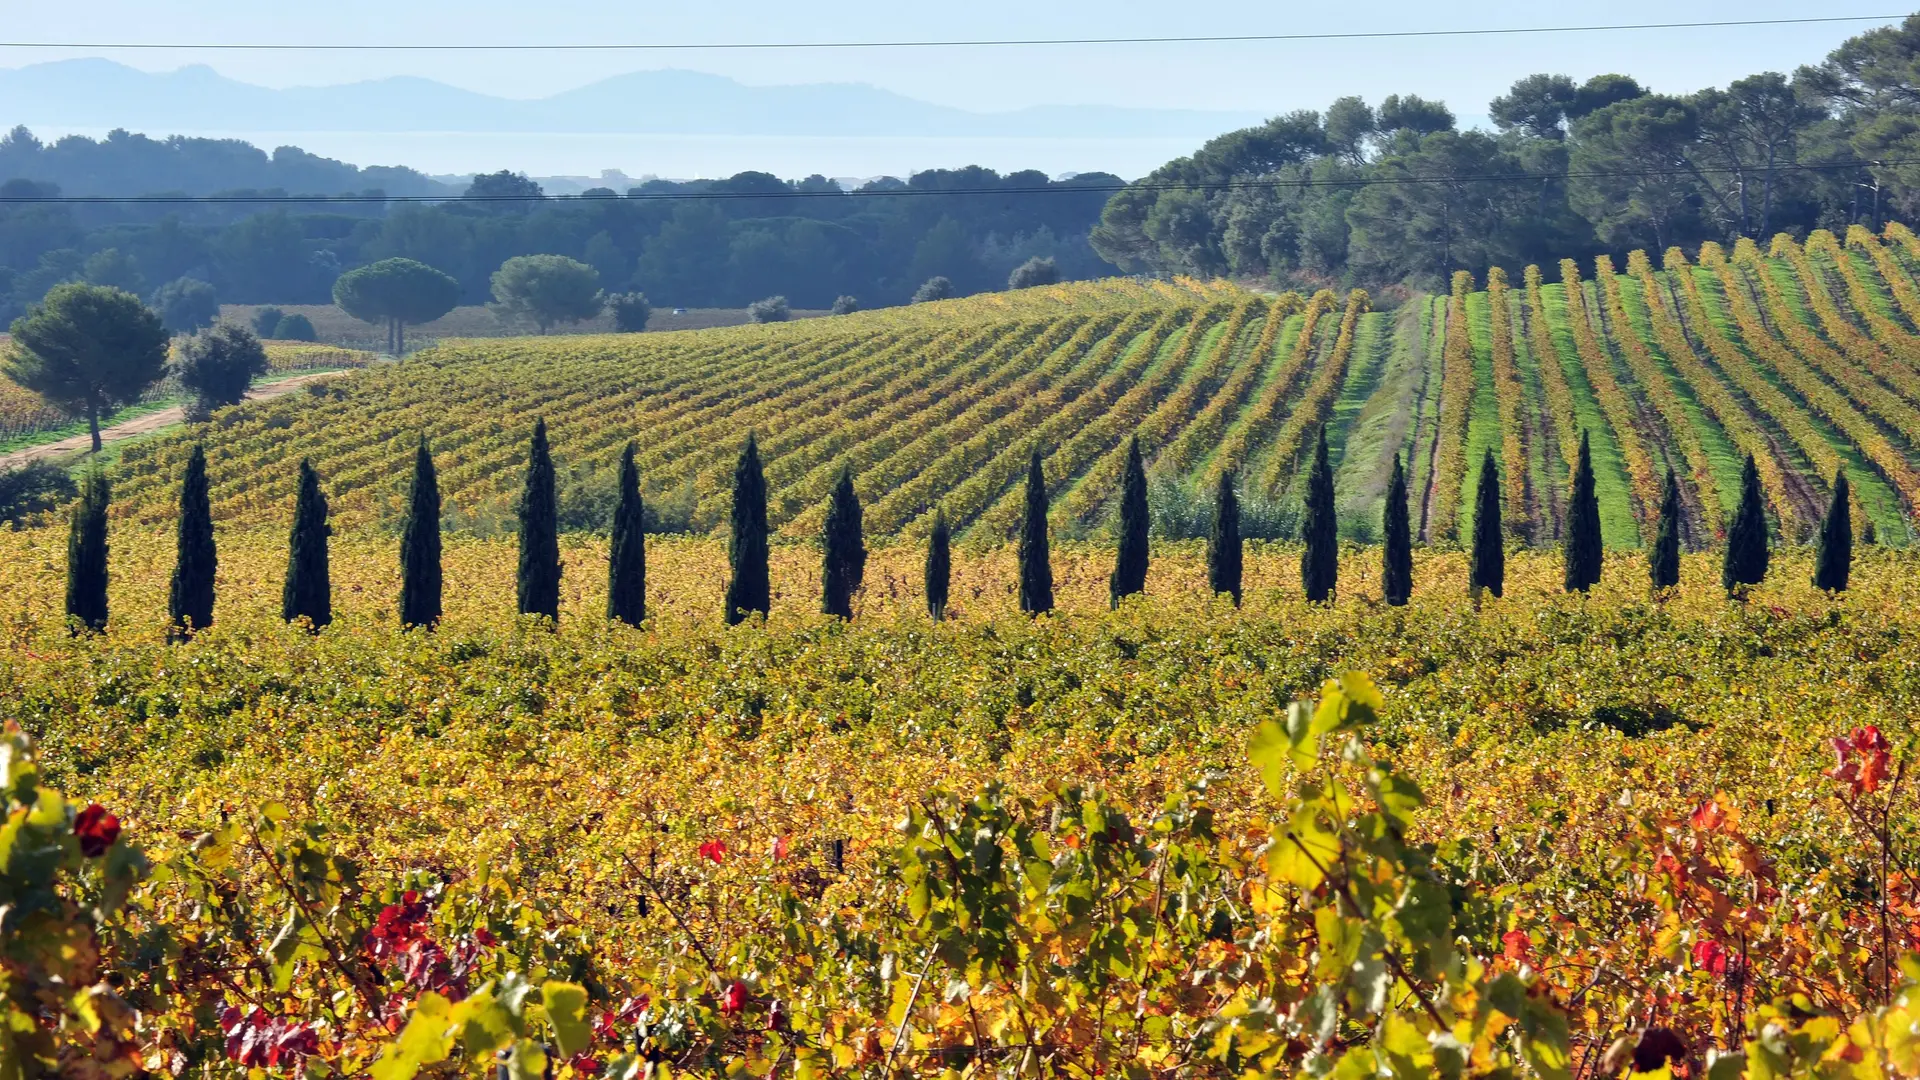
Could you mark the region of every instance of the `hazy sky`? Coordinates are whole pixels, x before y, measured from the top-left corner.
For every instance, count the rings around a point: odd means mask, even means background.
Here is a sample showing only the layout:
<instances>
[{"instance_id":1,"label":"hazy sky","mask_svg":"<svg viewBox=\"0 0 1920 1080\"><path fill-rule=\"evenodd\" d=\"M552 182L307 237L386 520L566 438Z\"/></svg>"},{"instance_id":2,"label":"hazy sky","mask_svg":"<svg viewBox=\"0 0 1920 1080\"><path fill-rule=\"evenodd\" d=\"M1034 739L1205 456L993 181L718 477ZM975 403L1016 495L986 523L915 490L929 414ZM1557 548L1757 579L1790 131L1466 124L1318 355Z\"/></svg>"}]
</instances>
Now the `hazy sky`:
<instances>
[{"instance_id":1,"label":"hazy sky","mask_svg":"<svg viewBox=\"0 0 1920 1080\"><path fill-rule=\"evenodd\" d=\"M722 73L753 84L861 80L942 104L990 110L1044 103L1159 105L1275 112L1323 105L1339 95L1408 92L1444 98L1466 119L1484 115L1486 101L1521 75L1546 69L1577 76L1621 70L1660 90L1687 91L1757 71L1816 61L1841 40L1873 24L1346 42L843 51L450 54L382 53L113 52L0 49L0 67L92 52L155 71L200 61L236 78L273 86L334 83L397 74L418 75L506 96L535 97L638 68L678 67ZM825 4L739 0L621 3L592 0L333 0L325 5L271 0L93 0L86 4L10 4L3 35L11 40L252 42L495 43L1106 36L1416 29L1877 14L1889 5L1851 0L1844 7L1785 0L1614 0L1606 5L1485 2L1464 5L1400 0L1313 5L1222 0L1202 5L1135 0L971 0L961 3L838 0Z\"/></svg>"}]
</instances>

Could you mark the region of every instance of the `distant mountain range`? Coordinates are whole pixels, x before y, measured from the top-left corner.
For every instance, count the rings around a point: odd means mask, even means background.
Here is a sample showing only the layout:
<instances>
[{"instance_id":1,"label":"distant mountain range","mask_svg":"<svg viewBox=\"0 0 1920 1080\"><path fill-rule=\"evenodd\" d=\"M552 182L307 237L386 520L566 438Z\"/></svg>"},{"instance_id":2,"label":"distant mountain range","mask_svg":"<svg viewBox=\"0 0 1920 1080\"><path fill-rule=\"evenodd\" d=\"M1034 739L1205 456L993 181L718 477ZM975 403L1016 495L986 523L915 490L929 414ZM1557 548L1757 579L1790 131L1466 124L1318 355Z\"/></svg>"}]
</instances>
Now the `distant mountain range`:
<instances>
[{"instance_id":1,"label":"distant mountain range","mask_svg":"<svg viewBox=\"0 0 1920 1080\"><path fill-rule=\"evenodd\" d=\"M737 135L1051 137L1204 137L1261 122L1255 113L1081 105L1039 106L998 113L977 112L926 103L869 85L845 83L752 87L718 75L682 70L637 71L538 100L515 100L469 91L422 78L398 77L333 86L275 89L242 83L199 64L164 73L146 72L104 59L75 59L0 70L0 126L168 131L599 133Z\"/></svg>"}]
</instances>

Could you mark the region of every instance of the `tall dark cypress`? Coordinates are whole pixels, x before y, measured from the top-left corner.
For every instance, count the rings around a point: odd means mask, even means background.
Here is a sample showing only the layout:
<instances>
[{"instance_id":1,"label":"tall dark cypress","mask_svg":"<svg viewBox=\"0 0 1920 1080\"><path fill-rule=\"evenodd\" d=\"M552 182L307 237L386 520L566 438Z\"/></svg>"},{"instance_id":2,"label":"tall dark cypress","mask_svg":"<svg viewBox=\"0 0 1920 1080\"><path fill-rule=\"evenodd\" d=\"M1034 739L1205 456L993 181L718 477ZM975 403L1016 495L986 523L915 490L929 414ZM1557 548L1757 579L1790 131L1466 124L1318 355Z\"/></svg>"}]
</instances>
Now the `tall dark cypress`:
<instances>
[{"instance_id":1,"label":"tall dark cypress","mask_svg":"<svg viewBox=\"0 0 1920 1080\"><path fill-rule=\"evenodd\" d=\"M1820 530L1816 567L1813 583L1815 587L1834 592L1846 591L1849 582L1853 542L1852 525L1850 515L1850 486L1844 468L1837 471L1833 485L1831 500Z\"/></svg>"},{"instance_id":2,"label":"tall dark cypress","mask_svg":"<svg viewBox=\"0 0 1920 1080\"><path fill-rule=\"evenodd\" d=\"M736 625L755 612L766 615L770 609L769 535L766 484L754 434L750 431L734 470L729 554L731 573L725 599L725 614L728 625Z\"/></svg>"},{"instance_id":3,"label":"tall dark cypress","mask_svg":"<svg viewBox=\"0 0 1920 1080\"><path fill-rule=\"evenodd\" d=\"M1588 433L1583 430L1568 503L1564 547L1564 587L1567 592L1586 592L1601 580L1603 557L1601 526Z\"/></svg>"},{"instance_id":4,"label":"tall dark cypress","mask_svg":"<svg viewBox=\"0 0 1920 1080\"><path fill-rule=\"evenodd\" d=\"M1396 452L1386 498L1383 525L1384 546L1382 580L1383 599L1391 606L1405 606L1409 601L1412 588L1412 554L1408 482L1401 456Z\"/></svg>"},{"instance_id":5,"label":"tall dark cypress","mask_svg":"<svg viewBox=\"0 0 1920 1080\"><path fill-rule=\"evenodd\" d=\"M1209 585L1213 594L1228 593L1237 608L1242 603L1244 556L1235 471L1222 470L1217 482L1212 525L1207 548L1207 558Z\"/></svg>"},{"instance_id":6,"label":"tall dark cypress","mask_svg":"<svg viewBox=\"0 0 1920 1080\"><path fill-rule=\"evenodd\" d=\"M410 489L408 514L403 531L400 550L401 584L399 611L402 628L434 627L443 615L443 586L441 520L442 504L437 482L437 472L424 434L417 446Z\"/></svg>"},{"instance_id":7,"label":"tall dark cypress","mask_svg":"<svg viewBox=\"0 0 1920 1080\"><path fill-rule=\"evenodd\" d=\"M1728 531L1723 564L1723 585L1730 597L1743 597L1747 588L1764 581L1770 559L1768 526L1765 515L1764 495L1753 455L1748 455L1743 469L1741 497Z\"/></svg>"},{"instance_id":8,"label":"tall dark cypress","mask_svg":"<svg viewBox=\"0 0 1920 1080\"><path fill-rule=\"evenodd\" d=\"M1483 589L1499 598L1504 592L1504 552L1501 522L1501 501L1499 472L1493 452L1489 449L1484 457L1476 500L1471 566L1470 587L1476 594Z\"/></svg>"},{"instance_id":9,"label":"tall dark cypress","mask_svg":"<svg viewBox=\"0 0 1920 1080\"><path fill-rule=\"evenodd\" d=\"M1050 612L1054 607L1053 581L1050 563L1048 520L1049 503L1040 453L1037 448L1032 452L1025 490L1025 510L1018 543L1019 584L1018 597L1020 610L1030 616Z\"/></svg>"},{"instance_id":10,"label":"tall dark cypress","mask_svg":"<svg viewBox=\"0 0 1920 1080\"><path fill-rule=\"evenodd\" d=\"M646 564L644 510L636 461L636 444L630 440L623 450L618 481L619 496L613 522L610 551L607 617L637 627L645 619Z\"/></svg>"},{"instance_id":11,"label":"tall dark cypress","mask_svg":"<svg viewBox=\"0 0 1920 1080\"><path fill-rule=\"evenodd\" d=\"M1338 528L1335 504L1335 490L1324 424L1320 430L1308 481L1302 530L1304 545L1300 563L1303 588L1309 603L1327 603L1334 597L1337 584L1338 562Z\"/></svg>"},{"instance_id":12,"label":"tall dark cypress","mask_svg":"<svg viewBox=\"0 0 1920 1080\"><path fill-rule=\"evenodd\" d=\"M177 641L212 624L215 595L217 557L210 510L209 488L204 447L196 444L190 453L182 481L176 549L176 565L171 578L169 592L169 637Z\"/></svg>"},{"instance_id":13,"label":"tall dark cypress","mask_svg":"<svg viewBox=\"0 0 1920 1080\"><path fill-rule=\"evenodd\" d=\"M864 544L862 507L854 487L849 467L844 467L831 494L829 510L823 528L823 613L846 619L852 619L851 599L861 586L868 552Z\"/></svg>"},{"instance_id":14,"label":"tall dark cypress","mask_svg":"<svg viewBox=\"0 0 1920 1080\"><path fill-rule=\"evenodd\" d=\"M1653 544L1649 549L1648 562L1651 587L1656 594L1678 586L1680 573L1681 500L1679 486L1674 473L1670 468L1666 475L1663 495Z\"/></svg>"},{"instance_id":15,"label":"tall dark cypress","mask_svg":"<svg viewBox=\"0 0 1920 1080\"><path fill-rule=\"evenodd\" d=\"M293 524L290 532L288 568L283 593L283 618L289 622L305 617L316 631L330 624L332 616L328 544L331 531L328 521L328 503L321 490L319 477L310 460L303 458L300 464Z\"/></svg>"},{"instance_id":16,"label":"tall dark cypress","mask_svg":"<svg viewBox=\"0 0 1920 1080\"><path fill-rule=\"evenodd\" d=\"M110 497L109 484L97 465L87 474L81 497L71 512L66 593L66 611L75 630L105 631L108 620L108 532L107 511Z\"/></svg>"},{"instance_id":17,"label":"tall dark cypress","mask_svg":"<svg viewBox=\"0 0 1920 1080\"><path fill-rule=\"evenodd\" d=\"M519 535L519 555L517 579L518 611L524 615L542 615L554 620L558 618L561 571L557 531L557 498L555 472L550 452L546 425L543 418L536 421L531 440L524 486L518 509Z\"/></svg>"},{"instance_id":18,"label":"tall dark cypress","mask_svg":"<svg viewBox=\"0 0 1920 1080\"><path fill-rule=\"evenodd\" d=\"M938 508L930 536L924 574L926 600L930 617L937 622L944 619L950 592L951 560L950 545L950 530L942 508Z\"/></svg>"},{"instance_id":19,"label":"tall dark cypress","mask_svg":"<svg viewBox=\"0 0 1920 1080\"><path fill-rule=\"evenodd\" d=\"M1124 473L1116 535L1117 545L1115 565L1110 575L1110 606L1116 607L1122 597L1143 593L1149 566L1150 515L1147 492L1147 482L1137 434L1130 440Z\"/></svg>"}]
</instances>

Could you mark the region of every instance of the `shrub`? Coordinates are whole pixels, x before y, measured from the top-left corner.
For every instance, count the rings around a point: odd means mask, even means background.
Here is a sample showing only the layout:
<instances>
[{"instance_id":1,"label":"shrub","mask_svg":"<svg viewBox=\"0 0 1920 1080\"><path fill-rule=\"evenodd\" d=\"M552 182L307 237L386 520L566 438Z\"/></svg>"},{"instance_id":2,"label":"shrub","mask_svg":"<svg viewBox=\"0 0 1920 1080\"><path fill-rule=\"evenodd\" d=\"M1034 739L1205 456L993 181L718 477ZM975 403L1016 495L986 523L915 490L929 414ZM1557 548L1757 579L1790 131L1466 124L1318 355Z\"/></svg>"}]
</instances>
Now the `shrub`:
<instances>
[{"instance_id":1,"label":"shrub","mask_svg":"<svg viewBox=\"0 0 1920 1080\"><path fill-rule=\"evenodd\" d=\"M921 285L911 298L914 304L948 299L954 295L954 287L950 279L944 276L934 276Z\"/></svg>"},{"instance_id":2,"label":"shrub","mask_svg":"<svg viewBox=\"0 0 1920 1080\"><path fill-rule=\"evenodd\" d=\"M756 323L768 323L788 321L792 315L788 299L783 296L773 296L752 303L747 310L750 318Z\"/></svg>"},{"instance_id":3,"label":"shrub","mask_svg":"<svg viewBox=\"0 0 1920 1080\"><path fill-rule=\"evenodd\" d=\"M286 313L276 306L265 306L256 311L251 321L251 327L257 336L266 339L272 339L278 337L277 330Z\"/></svg>"},{"instance_id":4,"label":"shrub","mask_svg":"<svg viewBox=\"0 0 1920 1080\"><path fill-rule=\"evenodd\" d=\"M616 331L623 333L638 333L646 330L653 308L644 293L634 292L612 295L607 298L607 305L612 311Z\"/></svg>"},{"instance_id":5,"label":"shrub","mask_svg":"<svg viewBox=\"0 0 1920 1080\"><path fill-rule=\"evenodd\" d=\"M31 516L47 512L77 496L78 488L65 469L42 460L34 460L16 468L0 470L0 520L21 525Z\"/></svg>"},{"instance_id":6,"label":"shrub","mask_svg":"<svg viewBox=\"0 0 1920 1080\"><path fill-rule=\"evenodd\" d=\"M317 332L311 320L304 314L295 313L281 317L267 336L276 340L311 342L317 341Z\"/></svg>"},{"instance_id":7,"label":"shrub","mask_svg":"<svg viewBox=\"0 0 1920 1080\"><path fill-rule=\"evenodd\" d=\"M834 302L831 308L832 315L844 315L853 313L859 310L859 304L857 298L849 295L840 295Z\"/></svg>"},{"instance_id":8,"label":"shrub","mask_svg":"<svg viewBox=\"0 0 1920 1080\"><path fill-rule=\"evenodd\" d=\"M150 306L159 314L166 329L171 333L180 334L190 333L213 324L219 316L219 303L213 286L206 282L190 278L180 278L161 286L152 296Z\"/></svg>"},{"instance_id":9,"label":"shrub","mask_svg":"<svg viewBox=\"0 0 1920 1080\"><path fill-rule=\"evenodd\" d=\"M1051 257L1035 257L1029 259L1013 271L1008 282L1008 289L1015 290L1058 284L1061 279L1061 273L1055 260Z\"/></svg>"},{"instance_id":10,"label":"shrub","mask_svg":"<svg viewBox=\"0 0 1920 1080\"><path fill-rule=\"evenodd\" d=\"M253 379L268 369L268 358L258 339L246 328L232 324L222 324L210 330L196 335L182 343L175 365L175 372L181 384L195 396L195 407L188 411L201 419L215 408L236 404L243 399Z\"/></svg>"}]
</instances>

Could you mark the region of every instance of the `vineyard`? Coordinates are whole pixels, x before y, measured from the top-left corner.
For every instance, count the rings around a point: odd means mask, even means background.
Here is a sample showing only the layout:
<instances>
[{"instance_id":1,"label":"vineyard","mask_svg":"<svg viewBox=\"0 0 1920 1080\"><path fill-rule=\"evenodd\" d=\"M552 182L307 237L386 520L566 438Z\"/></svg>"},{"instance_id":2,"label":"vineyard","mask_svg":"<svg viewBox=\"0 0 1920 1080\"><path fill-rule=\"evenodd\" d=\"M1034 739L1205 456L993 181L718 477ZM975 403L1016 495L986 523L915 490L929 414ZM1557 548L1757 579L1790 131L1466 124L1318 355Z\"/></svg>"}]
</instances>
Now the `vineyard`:
<instances>
[{"instance_id":1,"label":"vineyard","mask_svg":"<svg viewBox=\"0 0 1920 1080\"><path fill-rule=\"evenodd\" d=\"M140 442L88 483L73 529L0 527L0 1076L726 1080L1248 1080L1263 1077L1920 1077L1920 815L1915 814L1920 617L1920 237L1897 228L1492 273L1380 311L1366 292L1265 295L1214 282L1108 280L788 323L680 333L454 342ZM767 614L735 627L727 534L735 484L765 460ZM607 534L618 461L632 442L648 494L642 620L613 616L622 541ZM1718 545L1751 456L1780 549L1751 589L1723 583ZM1298 531L1323 432L1342 534L1332 602L1308 602ZM425 437L445 501L431 549L435 614L402 619L415 475ZM1584 437L1606 546L1597 586L1572 592L1558 547ZM865 504L864 576L845 618L820 614L835 550L827 506L844 475ZM1036 453L1053 528L1047 616L1026 615L1019 530ZM1110 528L1123 485L1148 492L1154 533L1144 595L1120 595ZM1470 590L1467 552L1489 454L1509 535L1503 591ZM1244 597L1210 587L1209 501L1229 474L1243 494ZM540 476L559 601L531 609L512 504ZM1410 603L1385 603L1381 510L1403 465L1414 538ZM1848 587L1818 588L1811 538L1831 502L1857 525ZM1671 473L1686 535L1676 588L1649 590L1649 546ZM292 615L294 567L317 567L329 621ZM927 616L940 520L956 532L938 621ZM217 617L172 622L194 559ZM527 465L540 419L560 475ZM332 504L288 533L299 471L304 508ZM98 633L67 616L99 591Z\"/></svg>"},{"instance_id":2,"label":"vineyard","mask_svg":"<svg viewBox=\"0 0 1920 1080\"><path fill-rule=\"evenodd\" d=\"M832 478L850 465L877 535L924 536L937 509L977 543L1004 540L1018 517L1016 481L1032 448L1044 453L1056 531L1095 535L1110 515L1127 440L1137 434L1148 457L1163 535L1192 535L1193 507L1223 470L1235 470L1257 533L1283 538L1296 526L1307 450L1326 427L1345 535L1373 540L1394 455L1411 470L1417 538L1443 546L1463 537L1484 450L1500 460L1506 523L1514 542L1549 545L1559 538L1572 456L1583 432L1591 436L1607 544L1637 547L1650 533L1665 472L1680 477L1689 547L1711 547L1735 502L1742 459L1756 458L1778 536L1808 539L1839 469L1851 479L1856 530L1900 546L1910 541L1920 479L1920 238L1896 224L1883 237L1856 227L1850 234L1632 257L1455 279L1451 293L1376 311L1365 293L1262 296L1219 285L1097 282L788 324L674 335L453 342L340 385L336 392L239 411L207 435L219 517L239 523L275 520L289 500L295 459L312 456L348 526L388 519L415 439L430 436L456 513L471 522L498 519L512 503L515 461L533 418L545 416L576 502L592 503L627 439L639 439L647 494L686 532L709 533L722 521L731 456L749 428L760 433L778 534L812 537ZM123 515L161 521L189 435L130 450L120 480Z\"/></svg>"}]
</instances>

